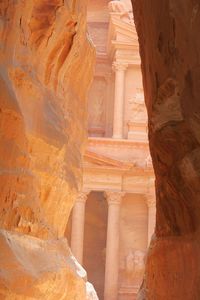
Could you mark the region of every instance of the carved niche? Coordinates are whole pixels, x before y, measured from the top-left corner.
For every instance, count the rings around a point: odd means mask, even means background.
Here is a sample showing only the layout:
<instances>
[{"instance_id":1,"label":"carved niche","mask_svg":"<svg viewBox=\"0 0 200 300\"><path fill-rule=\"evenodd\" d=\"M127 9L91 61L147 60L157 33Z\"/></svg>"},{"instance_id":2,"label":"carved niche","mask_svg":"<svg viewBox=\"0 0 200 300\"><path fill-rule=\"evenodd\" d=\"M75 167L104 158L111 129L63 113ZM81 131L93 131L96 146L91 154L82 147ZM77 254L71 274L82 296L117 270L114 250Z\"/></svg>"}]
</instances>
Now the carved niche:
<instances>
[{"instance_id":1,"label":"carved niche","mask_svg":"<svg viewBox=\"0 0 200 300\"><path fill-rule=\"evenodd\" d=\"M92 136L104 136L105 130L105 114L106 116L105 107L106 100L107 86L106 79L102 76L96 76L92 84L91 88L89 92L88 111L88 127L89 135Z\"/></svg>"}]
</instances>

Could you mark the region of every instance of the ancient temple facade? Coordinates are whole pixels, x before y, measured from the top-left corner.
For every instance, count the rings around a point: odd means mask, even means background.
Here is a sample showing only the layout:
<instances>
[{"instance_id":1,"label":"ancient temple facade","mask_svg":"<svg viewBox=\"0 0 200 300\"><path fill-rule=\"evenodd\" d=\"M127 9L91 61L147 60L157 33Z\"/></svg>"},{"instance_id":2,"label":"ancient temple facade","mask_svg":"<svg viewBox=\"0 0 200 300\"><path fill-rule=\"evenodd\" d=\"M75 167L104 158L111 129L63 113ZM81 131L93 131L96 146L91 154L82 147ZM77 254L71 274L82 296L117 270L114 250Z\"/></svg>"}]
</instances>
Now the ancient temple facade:
<instances>
[{"instance_id":1,"label":"ancient temple facade","mask_svg":"<svg viewBox=\"0 0 200 300\"><path fill-rule=\"evenodd\" d=\"M97 53L95 75L89 94L88 115L88 143L84 158L83 171L83 185L74 207L69 228L71 232L71 247L74 254L87 271L89 281L93 283L95 287L100 300L125 300L134 299L142 281L146 251L155 226L155 204L154 175L149 152L147 125L147 115L144 100L138 41L133 19L130 1L122 1L90 0L88 8L88 26L91 42L95 45Z\"/></svg>"}]
</instances>

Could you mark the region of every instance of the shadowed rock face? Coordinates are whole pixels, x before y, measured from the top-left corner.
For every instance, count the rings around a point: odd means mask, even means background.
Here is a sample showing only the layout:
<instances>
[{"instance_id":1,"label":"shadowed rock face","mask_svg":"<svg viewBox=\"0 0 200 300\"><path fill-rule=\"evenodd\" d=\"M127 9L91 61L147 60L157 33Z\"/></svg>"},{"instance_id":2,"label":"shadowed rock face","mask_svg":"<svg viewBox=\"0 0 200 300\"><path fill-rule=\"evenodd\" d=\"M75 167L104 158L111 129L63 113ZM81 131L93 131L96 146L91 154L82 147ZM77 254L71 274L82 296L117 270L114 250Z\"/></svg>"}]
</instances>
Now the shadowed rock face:
<instances>
[{"instance_id":1,"label":"shadowed rock face","mask_svg":"<svg viewBox=\"0 0 200 300\"><path fill-rule=\"evenodd\" d=\"M199 252L200 198L200 67L200 43L199 39L200 17L200 5L199 1L184 0L186 1L155 0L151 1L147 0L132 0L133 4L136 24L139 37L145 95L149 121L149 135L150 147L156 178L157 214L156 234L152 241L147 260L145 281L143 287L143 299L168 300L174 299L195 300L200 299L200 256Z\"/></svg>"},{"instance_id":2,"label":"shadowed rock face","mask_svg":"<svg viewBox=\"0 0 200 300\"><path fill-rule=\"evenodd\" d=\"M81 177L81 166L82 153L85 139L86 117L86 96L93 72L94 50L88 41L86 35L86 1L39 0L33 1L13 1L5 0L0 2L0 65L0 169L0 240L0 299L76 299L85 299L86 295L85 274L84 270L79 272L68 248L67 242L62 238Z\"/></svg>"}]
</instances>

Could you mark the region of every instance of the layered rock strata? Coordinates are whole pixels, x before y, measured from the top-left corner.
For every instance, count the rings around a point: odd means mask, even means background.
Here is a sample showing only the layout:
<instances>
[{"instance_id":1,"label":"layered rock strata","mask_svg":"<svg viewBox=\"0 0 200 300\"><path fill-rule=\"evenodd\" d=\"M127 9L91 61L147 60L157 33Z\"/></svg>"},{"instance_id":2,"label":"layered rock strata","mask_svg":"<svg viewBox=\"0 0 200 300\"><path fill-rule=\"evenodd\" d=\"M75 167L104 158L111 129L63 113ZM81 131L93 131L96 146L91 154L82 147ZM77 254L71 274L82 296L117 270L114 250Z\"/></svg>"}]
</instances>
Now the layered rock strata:
<instances>
[{"instance_id":1,"label":"layered rock strata","mask_svg":"<svg viewBox=\"0 0 200 300\"><path fill-rule=\"evenodd\" d=\"M0 4L1 25L0 30L0 61L1 65L0 76L0 194L1 201L0 210L0 299L84 299L93 293L90 285L86 284L86 274L75 261L63 236L68 219L81 179L81 162L85 138L86 118L86 96L93 72L94 50L87 37L86 28L86 1L43 0L15 1L3 0Z\"/></svg>"},{"instance_id":2,"label":"layered rock strata","mask_svg":"<svg viewBox=\"0 0 200 300\"><path fill-rule=\"evenodd\" d=\"M156 233L150 247L147 259L145 280L139 299L158 300L169 300L173 299L196 300L200 299L200 256L199 252L200 242L200 236L199 232L200 222L199 214L200 208L200 106L199 98L200 92L200 44L199 39L200 17L200 6L198 1L143 0L139 1L133 0L135 21L139 37L145 95L149 121L149 139L156 179L157 215Z\"/></svg>"}]
</instances>

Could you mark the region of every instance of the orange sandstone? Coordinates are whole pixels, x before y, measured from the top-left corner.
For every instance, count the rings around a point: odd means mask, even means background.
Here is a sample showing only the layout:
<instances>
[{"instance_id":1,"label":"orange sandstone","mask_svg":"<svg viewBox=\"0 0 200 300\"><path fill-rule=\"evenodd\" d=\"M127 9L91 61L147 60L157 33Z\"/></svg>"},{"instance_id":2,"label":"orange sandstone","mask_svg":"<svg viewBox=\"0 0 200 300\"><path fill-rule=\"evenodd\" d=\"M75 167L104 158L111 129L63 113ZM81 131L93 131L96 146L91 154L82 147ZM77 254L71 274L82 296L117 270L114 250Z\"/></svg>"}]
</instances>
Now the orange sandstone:
<instances>
[{"instance_id":1,"label":"orange sandstone","mask_svg":"<svg viewBox=\"0 0 200 300\"><path fill-rule=\"evenodd\" d=\"M200 74L199 60L200 56L200 44L199 39L200 17L198 1L140 0L142 1L132 0L134 8L136 26L138 31L142 64L144 89L149 120L149 139L156 180L157 215L156 234L151 244L147 259L145 281L143 285L143 294L140 299L157 300L196 300L200 299L199 281L200 277L200 256L199 252L200 242L200 220L199 216L200 206L200 110L199 100L200 88L199 82Z\"/></svg>"},{"instance_id":2,"label":"orange sandstone","mask_svg":"<svg viewBox=\"0 0 200 300\"><path fill-rule=\"evenodd\" d=\"M0 190L1 203L0 208L0 299L7 299L86 299L86 273L77 263L71 254L67 242L63 237L69 214L75 198L81 177L81 164L86 128L86 96L93 72L94 50L87 38L86 29L86 1L39 0L35 1L5 1L0 2L1 27L0 31L1 41L0 61L1 65L0 84ZM92 295L91 287L87 285Z\"/></svg>"}]
</instances>

